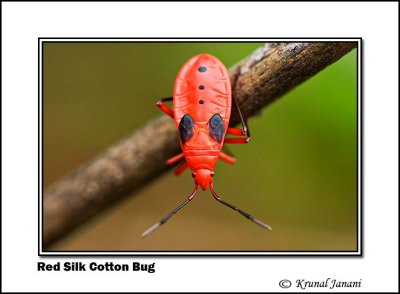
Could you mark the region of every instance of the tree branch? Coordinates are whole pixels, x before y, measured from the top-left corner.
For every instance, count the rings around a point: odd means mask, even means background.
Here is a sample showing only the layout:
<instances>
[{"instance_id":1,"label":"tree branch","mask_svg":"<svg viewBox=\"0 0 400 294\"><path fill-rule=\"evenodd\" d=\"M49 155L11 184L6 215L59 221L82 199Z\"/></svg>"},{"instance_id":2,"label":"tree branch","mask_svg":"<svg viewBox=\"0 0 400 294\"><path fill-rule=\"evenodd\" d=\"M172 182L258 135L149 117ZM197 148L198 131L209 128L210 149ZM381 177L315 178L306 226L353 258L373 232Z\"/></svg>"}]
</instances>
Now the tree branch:
<instances>
[{"instance_id":1,"label":"tree branch","mask_svg":"<svg viewBox=\"0 0 400 294\"><path fill-rule=\"evenodd\" d=\"M127 138L111 147L103 153L71 174L55 183L44 192L43 205L43 243L44 249L58 239L64 236L70 231L108 206L154 178L163 174L167 169L164 161L180 152L178 137L173 120L165 115L150 122ZM320 43L278 43L268 44L252 53L248 58L240 62L230 70L231 78L239 73L236 86L234 90L235 96L244 115L249 116L256 113L301 83L336 61L357 46L357 42L322 42ZM232 112L232 125L239 123L237 114Z\"/></svg>"}]
</instances>

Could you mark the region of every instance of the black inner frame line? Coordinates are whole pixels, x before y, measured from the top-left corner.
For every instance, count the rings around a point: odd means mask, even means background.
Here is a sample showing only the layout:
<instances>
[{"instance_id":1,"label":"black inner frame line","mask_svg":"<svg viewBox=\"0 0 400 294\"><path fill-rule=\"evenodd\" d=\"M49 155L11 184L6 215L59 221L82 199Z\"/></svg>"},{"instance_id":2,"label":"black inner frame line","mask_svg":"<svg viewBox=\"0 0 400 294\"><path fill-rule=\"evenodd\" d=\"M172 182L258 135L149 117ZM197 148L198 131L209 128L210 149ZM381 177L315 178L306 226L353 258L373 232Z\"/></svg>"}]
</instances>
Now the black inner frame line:
<instances>
[{"instance_id":1,"label":"black inner frame line","mask_svg":"<svg viewBox=\"0 0 400 294\"><path fill-rule=\"evenodd\" d=\"M217 38L213 37L209 38L179 38L165 37L159 38L155 37L135 38L121 37L123 38L98 38L92 37L84 38L80 37L76 38L72 37L38 37L38 44L38 148L38 222L38 256L43 257L130 257L134 256L147 257L228 257L236 256L241 257L354 257L363 257L363 208L362 204L363 192L363 179L364 175L363 170L363 92L363 70L362 66L363 60L363 53L362 38L358 37L352 38L348 37L326 38L321 37L307 38L303 37L289 38L280 37L268 38L229 38L225 37ZM180 251L176 250L152 251L111 251L113 250L91 251L84 250L76 251L59 251L43 250L43 175L44 151L43 118L44 114L43 107L43 98L44 94L43 81L43 45L46 43L252 43L273 42L276 40L292 40L294 41L281 41L281 43L292 43L298 40L308 40L307 43L335 42L358 42L356 50L357 58L357 112L356 116L357 122L357 154L356 158L357 168L357 241L356 250L352 251L318 251L313 250L289 251L234 251L230 250L222 251ZM204 41L206 40L221 40L219 41ZM312 254L300 254L302 253L314 253ZM205 254L195 254L196 252ZM40 150L40 141L42 148ZM140 254L145 252L148 254ZM160 254L162 252L166 254Z\"/></svg>"}]
</instances>

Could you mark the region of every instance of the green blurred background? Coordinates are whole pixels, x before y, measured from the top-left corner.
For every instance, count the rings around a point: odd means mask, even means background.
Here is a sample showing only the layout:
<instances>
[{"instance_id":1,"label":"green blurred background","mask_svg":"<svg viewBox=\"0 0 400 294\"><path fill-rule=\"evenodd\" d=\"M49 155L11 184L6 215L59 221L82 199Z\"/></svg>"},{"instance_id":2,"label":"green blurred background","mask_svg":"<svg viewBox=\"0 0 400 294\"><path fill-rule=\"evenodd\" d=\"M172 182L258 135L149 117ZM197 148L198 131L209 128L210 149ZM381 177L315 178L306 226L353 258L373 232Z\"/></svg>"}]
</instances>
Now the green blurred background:
<instances>
[{"instance_id":1,"label":"green blurred background","mask_svg":"<svg viewBox=\"0 0 400 294\"><path fill-rule=\"evenodd\" d=\"M194 201L152 236L142 239L140 234L184 200L193 189L193 180L188 171L178 178L171 173L157 179L80 227L66 238L52 246L49 250L277 250L287 251L308 250L356 250L357 238L356 116L357 110L356 50L353 51L264 110L261 115L250 120L252 139L251 144L230 146L238 160L236 166L218 163L214 180L217 192L227 201L236 205L272 226L273 232L265 231L214 200L209 192L200 191ZM156 99L171 95L176 74L186 60L199 53L209 53L218 57L228 68L262 45L258 43L44 43L44 184L45 188L161 113L155 105Z\"/></svg>"}]
</instances>

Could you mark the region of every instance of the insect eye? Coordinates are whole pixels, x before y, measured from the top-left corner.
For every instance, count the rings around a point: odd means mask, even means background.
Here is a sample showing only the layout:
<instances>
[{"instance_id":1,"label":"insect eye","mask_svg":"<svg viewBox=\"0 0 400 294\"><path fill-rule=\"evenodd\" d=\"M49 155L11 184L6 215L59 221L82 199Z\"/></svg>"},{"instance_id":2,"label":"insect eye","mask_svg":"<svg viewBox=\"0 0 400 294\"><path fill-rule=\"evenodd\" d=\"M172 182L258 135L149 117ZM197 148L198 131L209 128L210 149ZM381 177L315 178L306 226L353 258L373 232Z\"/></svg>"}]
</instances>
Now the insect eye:
<instances>
[{"instance_id":1,"label":"insect eye","mask_svg":"<svg viewBox=\"0 0 400 294\"><path fill-rule=\"evenodd\" d=\"M194 178L195 178L196 173L194 171L192 174L193 179Z\"/></svg>"},{"instance_id":2,"label":"insect eye","mask_svg":"<svg viewBox=\"0 0 400 294\"><path fill-rule=\"evenodd\" d=\"M211 174L211 177L214 177L214 172L209 173Z\"/></svg>"}]
</instances>

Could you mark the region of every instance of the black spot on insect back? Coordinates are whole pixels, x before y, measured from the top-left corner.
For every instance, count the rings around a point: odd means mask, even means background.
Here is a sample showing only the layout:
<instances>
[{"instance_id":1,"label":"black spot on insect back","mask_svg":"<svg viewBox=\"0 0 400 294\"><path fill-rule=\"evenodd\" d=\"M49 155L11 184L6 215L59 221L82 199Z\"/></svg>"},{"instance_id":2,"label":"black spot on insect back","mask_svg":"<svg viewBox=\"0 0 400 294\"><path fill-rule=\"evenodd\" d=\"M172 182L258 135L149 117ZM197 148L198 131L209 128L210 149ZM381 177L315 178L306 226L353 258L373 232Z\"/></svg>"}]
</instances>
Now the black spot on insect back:
<instances>
[{"instance_id":1,"label":"black spot on insect back","mask_svg":"<svg viewBox=\"0 0 400 294\"><path fill-rule=\"evenodd\" d=\"M198 68L199 72L206 72L207 71L207 67L203 66L201 66Z\"/></svg>"},{"instance_id":2,"label":"black spot on insect back","mask_svg":"<svg viewBox=\"0 0 400 294\"><path fill-rule=\"evenodd\" d=\"M205 86L204 85L200 85L199 88L200 90L204 90L205 88Z\"/></svg>"},{"instance_id":3,"label":"black spot on insect back","mask_svg":"<svg viewBox=\"0 0 400 294\"><path fill-rule=\"evenodd\" d=\"M183 144L185 143L192 138L193 134L193 130L194 122L191 116L187 114L185 114L182 118L179 125L179 135L181 140Z\"/></svg>"},{"instance_id":4,"label":"black spot on insect back","mask_svg":"<svg viewBox=\"0 0 400 294\"><path fill-rule=\"evenodd\" d=\"M204 100L200 99L199 102L199 104L204 104Z\"/></svg>"},{"instance_id":5,"label":"black spot on insect back","mask_svg":"<svg viewBox=\"0 0 400 294\"><path fill-rule=\"evenodd\" d=\"M222 139L223 136L225 132L223 120L219 114L214 114L209 121L209 129L210 127L209 133L210 137L217 141L219 143L221 143Z\"/></svg>"}]
</instances>

